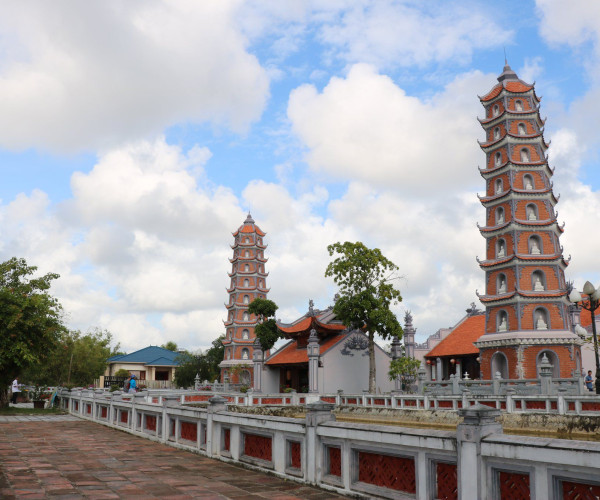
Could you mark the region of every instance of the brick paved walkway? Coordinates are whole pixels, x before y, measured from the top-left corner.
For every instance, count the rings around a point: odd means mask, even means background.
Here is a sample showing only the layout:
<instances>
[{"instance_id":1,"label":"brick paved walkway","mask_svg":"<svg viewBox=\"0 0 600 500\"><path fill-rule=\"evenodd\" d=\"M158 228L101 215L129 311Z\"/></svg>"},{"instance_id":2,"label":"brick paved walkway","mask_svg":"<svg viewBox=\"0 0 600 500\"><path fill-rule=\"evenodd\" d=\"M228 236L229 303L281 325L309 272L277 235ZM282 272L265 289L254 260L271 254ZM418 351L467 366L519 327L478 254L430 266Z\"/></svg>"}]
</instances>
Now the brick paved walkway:
<instances>
[{"instance_id":1,"label":"brick paved walkway","mask_svg":"<svg viewBox=\"0 0 600 500\"><path fill-rule=\"evenodd\" d=\"M136 498L184 499L191 498L215 499L234 498L239 500L268 498L276 500L345 498L328 492L214 460L157 443L97 424L68 416L37 417L4 417L0 424L0 499L27 498Z\"/></svg>"}]
</instances>

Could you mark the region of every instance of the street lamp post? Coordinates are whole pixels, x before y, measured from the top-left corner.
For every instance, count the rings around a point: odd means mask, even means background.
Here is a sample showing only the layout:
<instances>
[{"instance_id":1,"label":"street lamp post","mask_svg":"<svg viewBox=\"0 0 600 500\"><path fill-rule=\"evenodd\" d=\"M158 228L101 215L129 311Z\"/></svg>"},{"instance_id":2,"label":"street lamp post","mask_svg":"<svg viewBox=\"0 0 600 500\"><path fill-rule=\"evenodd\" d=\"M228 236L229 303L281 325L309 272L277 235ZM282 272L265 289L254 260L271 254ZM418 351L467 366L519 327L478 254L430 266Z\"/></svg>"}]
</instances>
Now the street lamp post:
<instances>
[{"instance_id":1,"label":"street lamp post","mask_svg":"<svg viewBox=\"0 0 600 500\"><path fill-rule=\"evenodd\" d=\"M569 300L576 305L581 305L584 309L589 310L591 314L592 330L594 346L595 360L596 365L595 384L596 394L600 395L600 361L598 349L598 344L595 320L595 311L600 304L600 288L596 289L594 287L588 280L584 285L583 292L587 297L585 300L577 290L573 289L569 295Z\"/></svg>"}]
</instances>

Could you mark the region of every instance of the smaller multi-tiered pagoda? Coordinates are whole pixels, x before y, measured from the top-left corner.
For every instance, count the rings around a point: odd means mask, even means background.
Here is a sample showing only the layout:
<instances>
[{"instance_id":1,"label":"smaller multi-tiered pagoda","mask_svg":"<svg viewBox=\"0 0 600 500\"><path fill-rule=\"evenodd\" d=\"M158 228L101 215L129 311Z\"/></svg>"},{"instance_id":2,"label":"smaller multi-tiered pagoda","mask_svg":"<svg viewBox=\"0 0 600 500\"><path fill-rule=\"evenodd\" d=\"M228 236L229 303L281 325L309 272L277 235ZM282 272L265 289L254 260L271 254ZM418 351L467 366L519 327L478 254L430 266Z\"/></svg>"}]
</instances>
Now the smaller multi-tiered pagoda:
<instances>
[{"instance_id":1,"label":"smaller multi-tiered pagoda","mask_svg":"<svg viewBox=\"0 0 600 500\"><path fill-rule=\"evenodd\" d=\"M254 331L257 321L256 317L248 313L248 306L255 298L266 298L269 290L266 286L266 279L268 275L265 271L265 264L267 260L264 256L266 245L262 242L265 234L255 223L250 214L234 234L233 256L230 260L232 269L229 275L231 279L230 287L227 291L229 295L229 302L225 305L227 309L227 318L225 322L224 359L220 365L222 381L250 385L252 381L253 363L253 343L256 337Z\"/></svg>"}]
</instances>

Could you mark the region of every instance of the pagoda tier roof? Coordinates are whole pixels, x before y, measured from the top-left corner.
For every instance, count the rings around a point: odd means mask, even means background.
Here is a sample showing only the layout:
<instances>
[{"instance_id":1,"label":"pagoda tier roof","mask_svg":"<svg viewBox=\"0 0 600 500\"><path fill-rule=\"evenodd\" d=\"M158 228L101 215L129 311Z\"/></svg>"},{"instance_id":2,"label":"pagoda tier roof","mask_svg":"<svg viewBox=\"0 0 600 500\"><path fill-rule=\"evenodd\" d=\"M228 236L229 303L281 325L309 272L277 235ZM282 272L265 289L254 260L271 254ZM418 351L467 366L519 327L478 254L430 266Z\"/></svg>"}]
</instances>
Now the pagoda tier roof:
<instances>
[{"instance_id":1,"label":"pagoda tier roof","mask_svg":"<svg viewBox=\"0 0 600 500\"><path fill-rule=\"evenodd\" d=\"M506 264L515 259L528 264L534 261L540 261L546 264L550 261L554 260L556 261L560 261L565 267L569 265L569 262L565 260L561 254L544 255L512 254L504 258L485 260L480 260L476 257L477 262L481 268L489 268Z\"/></svg>"},{"instance_id":2,"label":"pagoda tier roof","mask_svg":"<svg viewBox=\"0 0 600 500\"><path fill-rule=\"evenodd\" d=\"M512 193L521 196L528 197L536 195L540 195L551 194L556 203L559 199L555 197L552 191L552 187L546 187L542 189L532 190L520 189L509 186L507 189L499 193L495 193L490 196L480 196L478 193L477 196L481 203L487 203L499 201L499 200Z\"/></svg>"},{"instance_id":3,"label":"pagoda tier roof","mask_svg":"<svg viewBox=\"0 0 600 500\"><path fill-rule=\"evenodd\" d=\"M548 166L548 159L546 155L542 161L536 162L525 163L517 161L511 159L506 161L499 165L495 165L490 169L478 167L480 173L485 179L487 174L496 174L502 169L506 167L525 167L530 168L547 167L552 175L554 172L554 170Z\"/></svg>"},{"instance_id":4,"label":"pagoda tier roof","mask_svg":"<svg viewBox=\"0 0 600 500\"><path fill-rule=\"evenodd\" d=\"M228 274L229 277L232 277L238 275L238 274L246 276L251 276L256 275L260 277L268 277L269 273L268 272L248 271L237 270L237 271L229 273Z\"/></svg>"},{"instance_id":5,"label":"pagoda tier roof","mask_svg":"<svg viewBox=\"0 0 600 500\"><path fill-rule=\"evenodd\" d=\"M549 143L545 142L542 131L533 134L525 135L519 135L508 132L498 139L491 141L487 142L477 141L481 149L486 152L489 150L499 146L506 138L514 139L521 142L521 140L525 141L529 141L533 139L541 138L543 145L548 149ZM506 140L507 143L511 141Z\"/></svg>"},{"instance_id":6,"label":"pagoda tier roof","mask_svg":"<svg viewBox=\"0 0 600 500\"><path fill-rule=\"evenodd\" d=\"M518 231L526 230L532 228L549 228L554 225L555 225L560 234L565 230L559 226L557 222L556 218L552 219L548 219L543 221L535 221L523 220L514 218L509 221L512 225L519 226ZM482 233L487 231L482 231L480 227L480 230Z\"/></svg>"},{"instance_id":7,"label":"pagoda tier roof","mask_svg":"<svg viewBox=\"0 0 600 500\"><path fill-rule=\"evenodd\" d=\"M265 364L273 366L274 365L283 365L306 364L308 363L308 355L306 346L300 346L297 339L294 339L284 346L278 351L271 355ZM336 332L320 340L320 355L322 355L348 336L346 333Z\"/></svg>"},{"instance_id":8,"label":"pagoda tier roof","mask_svg":"<svg viewBox=\"0 0 600 500\"><path fill-rule=\"evenodd\" d=\"M503 111L497 115L489 118L482 118L476 117L482 127L486 130L493 127L498 123L508 120L512 117L519 119L524 119L528 115L534 115L537 119L538 123L542 126L546 123L546 118L542 119L539 115L540 107L538 103L530 110L519 111L513 110L503 109Z\"/></svg>"},{"instance_id":9,"label":"pagoda tier roof","mask_svg":"<svg viewBox=\"0 0 600 500\"><path fill-rule=\"evenodd\" d=\"M237 256L239 257L234 257L229 259L230 263L234 263L238 261L244 262L248 262L257 261L262 263L266 263L268 260L268 258L251 257Z\"/></svg>"},{"instance_id":10,"label":"pagoda tier roof","mask_svg":"<svg viewBox=\"0 0 600 500\"><path fill-rule=\"evenodd\" d=\"M257 285L255 286L250 286L246 287L242 285L236 285L236 286L228 288L226 292L230 293L237 290L237 291L244 292L251 292L255 290L262 292L266 293L271 289L267 288L261 287Z\"/></svg>"},{"instance_id":11,"label":"pagoda tier roof","mask_svg":"<svg viewBox=\"0 0 600 500\"><path fill-rule=\"evenodd\" d=\"M476 224L481 234L486 238L496 236L498 232L503 234L507 231L512 229L508 226L510 226L515 222L512 220L508 220L504 223L496 226L479 226L479 223ZM514 228L521 232L525 231L525 232L529 229L518 223L513 224L519 228ZM561 233L557 224L556 228L557 230L556 234L560 235ZM548 232L552 232L552 229L548 229ZM540 230L536 228L536 231Z\"/></svg>"},{"instance_id":12,"label":"pagoda tier roof","mask_svg":"<svg viewBox=\"0 0 600 500\"><path fill-rule=\"evenodd\" d=\"M484 303L502 302L517 296L527 299L539 299L556 298L566 296L567 292L565 290L547 291L534 291L516 290L507 294L495 295L477 295L480 301Z\"/></svg>"},{"instance_id":13,"label":"pagoda tier roof","mask_svg":"<svg viewBox=\"0 0 600 500\"><path fill-rule=\"evenodd\" d=\"M249 212L247 217L243 224L238 228L238 230L231 234L236 237L239 233L255 233L261 236L265 236L267 234L261 230L255 223Z\"/></svg>"},{"instance_id":14,"label":"pagoda tier roof","mask_svg":"<svg viewBox=\"0 0 600 500\"><path fill-rule=\"evenodd\" d=\"M265 244L251 243L237 243L237 242L232 245L229 246L233 249L240 248L240 247L249 249L255 247L263 250L267 248L269 246Z\"/></svg>"},{"instance_id":15,"label":"pagoda tier roof","mask_svg":"<svg viewBox=\"0 0 600 500\"><path fill-rule=\"evenodd\" d=\"M479 352L479 348L475 347L474 342L485 333L485 314L477 314L479 315L467 316L455 326L449 334L429 352L425 356L425 358L450 357L454 356L477 355Z\"/></svg>"}]
</instances>

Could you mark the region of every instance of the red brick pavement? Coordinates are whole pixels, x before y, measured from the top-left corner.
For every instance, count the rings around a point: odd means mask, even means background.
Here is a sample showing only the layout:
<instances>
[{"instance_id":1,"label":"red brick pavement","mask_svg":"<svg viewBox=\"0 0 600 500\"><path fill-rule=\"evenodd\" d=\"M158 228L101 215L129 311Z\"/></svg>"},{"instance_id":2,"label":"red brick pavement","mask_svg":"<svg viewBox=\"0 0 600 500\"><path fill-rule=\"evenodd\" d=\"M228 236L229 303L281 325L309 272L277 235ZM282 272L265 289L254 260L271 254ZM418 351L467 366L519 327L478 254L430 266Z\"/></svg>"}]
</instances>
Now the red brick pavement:
<instances>
[{"instance_id":1,"label":"red brick pavement","mask_svg":"<svg viewBox=\"0 0 600 500\"><path fill-rule=\"evenodd\" d=\"M110 498L213 499L235 498L239 500L268 498L276 500L345 498L335 494L239 467L170 447L87 421L63 421L57 420L0 423L0 499L25 498L47 498L66 499L83 498L106 499Z\"/></svg>"}]
</instances>

